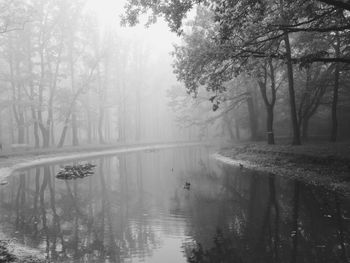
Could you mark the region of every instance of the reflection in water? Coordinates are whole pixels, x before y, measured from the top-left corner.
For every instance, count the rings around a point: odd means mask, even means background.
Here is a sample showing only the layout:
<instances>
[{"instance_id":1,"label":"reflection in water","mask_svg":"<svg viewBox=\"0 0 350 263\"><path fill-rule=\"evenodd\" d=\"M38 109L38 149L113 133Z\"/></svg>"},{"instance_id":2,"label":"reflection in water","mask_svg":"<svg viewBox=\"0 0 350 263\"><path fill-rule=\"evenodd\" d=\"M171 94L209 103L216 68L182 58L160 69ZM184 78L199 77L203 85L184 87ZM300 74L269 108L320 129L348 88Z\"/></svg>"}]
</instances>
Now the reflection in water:
<instances>
[{"instance_id":1,"label":"reflection in water","mask_svg":"<svg viewBox=\"0 0 350 263\"><path fill-rule=\"evenodd\" d=\"M245 171L242 175L237 175L239 169L227 168L223 176L226 198L232 198L231 202L223 210L229 213L221 214L221 220L218 230L212 236L210 245L207 238L197 238L192 246L187 246L187 257L189 262L321 262L349 262L348 254L350 237L349 232L349 200L344 200L337 195L326 190L304 185L299 182L286 181L272 175L268 176L257 175L253 172ZM193 204L194 208L200 204Z\"/></svg>"},{"instance_id":2,"label":"reflection in water","mask_svg":"<svg viewBox=\"0 0 350 263\"><path fill-rule=\"evenodd\" d=\"M39 167L24 171L10 178L10 184L0 189L0 222L1 230L21 243L41 250L53 262L242 262L349 262L349 201L331 192L273 176L221 165L211 161L205 149L189 148L189 149L134 153L94 160L97 165L95 175L80 180L68 181L57 180L54 176L59 169L59 165ZM192 184L190 190L182 189L186 181Z\"/></svg>"}]
</instances>

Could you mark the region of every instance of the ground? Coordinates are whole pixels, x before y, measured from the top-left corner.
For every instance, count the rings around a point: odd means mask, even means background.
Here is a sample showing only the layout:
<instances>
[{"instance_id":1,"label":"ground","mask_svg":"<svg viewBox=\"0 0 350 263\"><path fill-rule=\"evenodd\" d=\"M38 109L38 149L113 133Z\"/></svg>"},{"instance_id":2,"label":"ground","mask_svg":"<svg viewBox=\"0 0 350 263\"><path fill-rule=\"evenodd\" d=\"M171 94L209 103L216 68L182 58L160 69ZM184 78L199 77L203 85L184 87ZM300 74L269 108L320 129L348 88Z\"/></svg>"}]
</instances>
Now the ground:
<instances>
[{"instance_id":1,"label":"ground","mask_svg":"<svg viewBox=\"0 0 350 263\"><path fill-rule=\"evenodd\" d=\"M11 263L9 262L18 263L45 263L47 262L44 257L40 252L33 250L27 248L9 240L0 240L0 263Z\"/></svg>"},{"instance_id":2,"label":"ground","mask_svg":"<svg viewBox=\"0 0 350 263\"><path fill-rule=\"evenodd\" d=\"M350 142L341 142L337 143L319 143L307 144L299 146L283 145L267 145L264 143L246 143L223 149L219 153L214 156L221 161L235 165L243 165L243 168L254 169L290 178L296 178L302 181L320 186L350 196Z\"/></svg>"}]
</instances>

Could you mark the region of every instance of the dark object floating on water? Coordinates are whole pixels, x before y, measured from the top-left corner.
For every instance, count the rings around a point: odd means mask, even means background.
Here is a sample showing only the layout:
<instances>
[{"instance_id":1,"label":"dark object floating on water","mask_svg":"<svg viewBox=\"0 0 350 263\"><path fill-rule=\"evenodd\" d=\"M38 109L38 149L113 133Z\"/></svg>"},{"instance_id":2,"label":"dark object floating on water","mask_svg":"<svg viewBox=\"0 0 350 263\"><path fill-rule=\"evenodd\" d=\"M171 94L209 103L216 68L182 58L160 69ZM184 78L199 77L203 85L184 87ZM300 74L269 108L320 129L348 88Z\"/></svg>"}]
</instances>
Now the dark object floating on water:
<instances>
[{"instance_id":1,"label":"dark object floating on water","mask_svg":"<svg viewBox=\"0 0 350 263\"><path fill-rule=\"evenodd\" d=\"M243 164L239 163L239 168L242 169L244 168Z\"/></svg>"},{"instance_id":2,"label":"dark object floating on water","mask_svg":"<svg viewBox=\"0 0 350 263\"><path fill-rule=\"evenodd\" d=\"M93 168L97 166L90 163L85 163L87 164L69 165L68 165L63 168L57 173L56 178L61 179L69 180L73 179L82 178L92 175L93 173L94 175Z\"/></svg>"},{"instance_id":3,"label":"dark object floating on water","mask_svg":"<svg viewBox=\"0 0 350 263\"><path fill-rule=\"evenodd\" d=\"M190 190L190 188L191 184L188 182L186 182L184 186L184 189L189 190Z\"/></svg>"}]
</instances>

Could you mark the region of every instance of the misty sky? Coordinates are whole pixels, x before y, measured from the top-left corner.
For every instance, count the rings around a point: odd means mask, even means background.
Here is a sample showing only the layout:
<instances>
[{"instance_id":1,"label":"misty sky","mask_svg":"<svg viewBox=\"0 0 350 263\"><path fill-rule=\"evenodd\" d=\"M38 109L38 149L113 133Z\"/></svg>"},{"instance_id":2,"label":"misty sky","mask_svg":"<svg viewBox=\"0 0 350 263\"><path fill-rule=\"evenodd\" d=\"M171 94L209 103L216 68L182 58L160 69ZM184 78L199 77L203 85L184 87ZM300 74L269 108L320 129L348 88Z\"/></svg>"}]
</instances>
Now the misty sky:
<instances>
[{"instance_id":1,"label":"misty sky","mask_svg":"<svg viewBox=\"0 0 350 263\"><path fill-rule=\"evenodd\" d=\"M176 34L169 31L167 24L160 18L157 23L146 28L142 22L142 18L140 24L134 27L124 27L120 26L120 17L124 11L123 8L126 1L122 0L87 0L87 5L86 7L89 12L95 12L99 20L101 31L101 33L108 29L115 29L122 36L126 38L139 39L145 41L151 48L155 52L165 53L164 51L168 52L172 51L172 44L180 40L179 39Z\"/></svg>"}]
</instances>

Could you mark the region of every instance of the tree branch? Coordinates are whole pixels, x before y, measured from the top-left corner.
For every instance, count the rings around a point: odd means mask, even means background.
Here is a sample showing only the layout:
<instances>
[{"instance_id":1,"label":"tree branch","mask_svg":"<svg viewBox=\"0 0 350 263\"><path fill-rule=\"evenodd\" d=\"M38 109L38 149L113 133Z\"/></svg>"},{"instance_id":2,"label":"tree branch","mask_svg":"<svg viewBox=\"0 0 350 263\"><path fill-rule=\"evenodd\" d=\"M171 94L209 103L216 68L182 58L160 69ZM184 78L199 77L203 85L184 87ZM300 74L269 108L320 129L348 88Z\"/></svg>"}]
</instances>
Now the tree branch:
<instances>
[{"instance_id":1,"label":"tree branch","mask_svg":"<svg viewBox=\"0 0 350 263\"><path fill-rule=\"evenodd\" d=\"M350 11L350 4L346 2L344 2L340 0L319 0L317 1L322 2L329 5L342 9Z\"/></svg>"}]
</instances>

